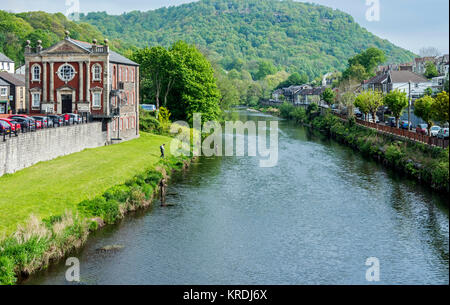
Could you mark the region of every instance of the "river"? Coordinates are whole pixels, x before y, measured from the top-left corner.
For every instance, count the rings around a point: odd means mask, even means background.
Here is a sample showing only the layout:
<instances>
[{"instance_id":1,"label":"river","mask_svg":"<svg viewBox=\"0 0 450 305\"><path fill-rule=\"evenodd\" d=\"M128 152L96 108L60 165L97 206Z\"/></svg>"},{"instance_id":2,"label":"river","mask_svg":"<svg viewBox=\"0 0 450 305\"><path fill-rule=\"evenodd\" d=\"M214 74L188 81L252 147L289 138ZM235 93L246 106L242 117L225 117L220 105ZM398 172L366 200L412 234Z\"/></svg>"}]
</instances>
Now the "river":
<instances>
[{"instance_id":1,"label":"river","mask_svg":"<svg viewBox=\"0 0 450 305\"><path fill-rule=\"evenodd\" d=\"M380 284L449 284L449 210L445 199L414 182L398 176L376 163L364 158L350 149L287 121L280 121L278 166L271 168L259 168L259 159L252 157L203 157L194 162L188 171L174 175L169 187L168 201L173 207L163 208L156 204L152 209L131 215L118 224L93 233L84 247L71 255L79 258L81 266L81 284L373 284L366 281L366 258L376 257L380 264ZM66 284L64 261L31 277L25 284ZM242 116L254 120L272 120L276 118L260 114L242 112ZM122 249L110 252L97 251L107 245L122 245Z\"/></svg>"}]
</instances>

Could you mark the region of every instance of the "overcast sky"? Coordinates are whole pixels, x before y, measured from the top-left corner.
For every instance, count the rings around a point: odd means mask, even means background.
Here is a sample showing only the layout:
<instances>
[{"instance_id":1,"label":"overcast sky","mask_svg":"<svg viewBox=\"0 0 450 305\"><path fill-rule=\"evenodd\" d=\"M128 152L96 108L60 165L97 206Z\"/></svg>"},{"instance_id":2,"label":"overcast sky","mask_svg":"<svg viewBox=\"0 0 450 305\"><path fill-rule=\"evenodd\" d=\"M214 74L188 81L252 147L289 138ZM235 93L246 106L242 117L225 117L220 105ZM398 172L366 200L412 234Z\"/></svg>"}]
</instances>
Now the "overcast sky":
<instances>
[{"instance_id":1,"label":"overcast sky","mask_svg":"<svg viewBox=\"0 0 450 305\"><path fill-rule=\"evenodd\" d=\"M449 0L311 0L306 2L311 2L321 4L342 10L352 15L358 23L380 37L385 38L397 45L418 53L421 47L433 46L437 48L443 53L449 53ZM127 11L138 10L144 11L151 10L164 6L169 6L192 2L192 0L0 0L0 9L16 12L39 10L50 12L59 12L66 13L69 7L74 7L74 3L78 1L80 11L85 13L93 11L106 11L111 14L120 14ZM379 1L379 21L373 21L369 22L366 18L366 11L373 5L366 5L366 1L371 3Z\"/></svg>"}]
</instances>

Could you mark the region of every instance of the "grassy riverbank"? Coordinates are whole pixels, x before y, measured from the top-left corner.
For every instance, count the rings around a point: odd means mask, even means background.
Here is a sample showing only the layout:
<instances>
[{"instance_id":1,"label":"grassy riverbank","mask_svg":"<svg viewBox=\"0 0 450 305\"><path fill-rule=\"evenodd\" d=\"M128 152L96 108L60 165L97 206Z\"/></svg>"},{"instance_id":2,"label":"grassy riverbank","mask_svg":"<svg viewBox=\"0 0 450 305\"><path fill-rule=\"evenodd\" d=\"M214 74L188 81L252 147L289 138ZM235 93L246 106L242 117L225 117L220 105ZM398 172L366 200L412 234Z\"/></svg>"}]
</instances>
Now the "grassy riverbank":
<instances>
[{"instance_id":1,"label":"grassy riverbank","mask_svg":"<svg viewBox=\"0 0 450 305\"><path fill-rule=\"evenodd\" d=\"M402 139L393 135L382 134L372 129L357 125L353 119L346 122L330 113L324 115L320 115L317 107L310 107L306 109L285 104L280 107L280 116L289 119L293 120L300 124L305 124L328 135L339 142L349 146L363 154L374 159L379 162L424 184L428 185L435 190L444 193L449 193L449 148L445 149L430 146L425 144Z\"/></svg>"},{"instance_id":2,"label":"grassy riverbank","mask_svg":"<svg viewBox=\"0 0 450 305\"><path fill-rule=\"evenodd\" d=\"M14 284L19 276L29 274L47 265L53 260L63 257L67 252L82 245L91 231L104 224L113 223L129 212L150 205L158 183L162 177L172 170L178 170L184 167L187 161L186 157L174 158L169 152L166 160L160 160L159 146L163 143L169 144L172 138L142 133L140 138L120 144L92 149L38 164L14 174L1 177L0 182L3 187L0 197L0 229L3 235L0 239L0 284Z\"/></svg>"}]
</instances>

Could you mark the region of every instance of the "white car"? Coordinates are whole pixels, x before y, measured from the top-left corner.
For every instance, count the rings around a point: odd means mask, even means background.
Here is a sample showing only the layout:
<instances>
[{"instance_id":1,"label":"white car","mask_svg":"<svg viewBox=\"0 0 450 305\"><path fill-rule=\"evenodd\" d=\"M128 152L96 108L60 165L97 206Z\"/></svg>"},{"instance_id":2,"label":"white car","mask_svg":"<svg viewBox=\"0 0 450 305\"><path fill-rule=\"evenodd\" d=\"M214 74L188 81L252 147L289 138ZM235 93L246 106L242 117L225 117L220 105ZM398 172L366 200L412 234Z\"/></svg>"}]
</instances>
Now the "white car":
<instances>
[{"instance_id":1,"label":"white car","mask_svg":"<svg viewBox=\"0 0 450 305\"><path fill-rule=\"evenodd\" d=\"M437 137L438 134L441 129L441 127L437 126L432 126L430 130L431 136L433 137Z\"/></svg>"},{"instance_id":2,"label":"white car","mask_svg":"<svg viewBox=\"0 0 450 305\"><path fill-rule=\"evenodd\" d=\"M448 139L449 137L449 128L442 128L437 135L437 138L442 139Z\"/></svg>"}]
</instances>

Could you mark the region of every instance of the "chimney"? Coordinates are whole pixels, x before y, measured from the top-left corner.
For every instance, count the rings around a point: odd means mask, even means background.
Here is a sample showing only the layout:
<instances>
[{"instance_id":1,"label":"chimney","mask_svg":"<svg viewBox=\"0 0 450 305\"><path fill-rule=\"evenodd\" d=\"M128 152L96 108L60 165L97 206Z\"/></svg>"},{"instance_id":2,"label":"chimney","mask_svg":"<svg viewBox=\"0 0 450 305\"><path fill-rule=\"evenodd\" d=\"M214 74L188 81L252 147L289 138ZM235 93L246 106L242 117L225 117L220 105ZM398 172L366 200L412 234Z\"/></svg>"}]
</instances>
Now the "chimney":
<instances>
[{"instance_id":1,"label":"chimney","mask_svg":"<svg viewBox=\"0 0 450 305\"><path fill-rule=\"evenodd\" d=\"M70 39L70 33L67 29L65 32L65 39L68 40Z\"/></svg>"},{"instance_id":2,"label":"chimney","mask_svg":"<svg viewBox=\"0 0 450 305\"><path fill-rule=\"evenodd\" d=\"M109 53L109 40L108 39L104 39L105 49L105 53Z\"/></svg>"}]
</instances>

